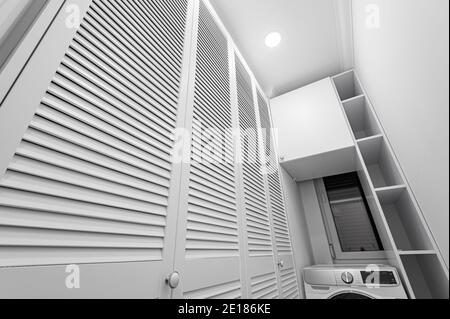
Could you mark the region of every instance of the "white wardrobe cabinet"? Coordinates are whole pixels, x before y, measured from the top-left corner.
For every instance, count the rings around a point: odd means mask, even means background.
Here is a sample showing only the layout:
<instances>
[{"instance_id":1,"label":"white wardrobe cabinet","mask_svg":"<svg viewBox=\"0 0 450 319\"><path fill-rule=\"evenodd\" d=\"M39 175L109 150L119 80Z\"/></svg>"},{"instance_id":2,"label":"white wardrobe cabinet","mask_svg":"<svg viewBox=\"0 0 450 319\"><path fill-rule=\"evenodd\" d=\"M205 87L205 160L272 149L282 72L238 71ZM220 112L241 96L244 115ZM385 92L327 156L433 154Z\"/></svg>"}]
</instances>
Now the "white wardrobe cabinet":
<instances>
[{"instance_id":1,"label":"white wardrobe cabinet","mask_svg":"<svg viewBox=\"0 0 450 319\"><path fill-rule=\"evenodd\" d=\"M264 140L260 128L272 127L267 101L209 3L202 0L108 0L76 0L61 5L47 31L23 70L8 90L0 109L0 298L297 298L298 290L278 165L277 156L250 164L235 161L238 146L255 153L257 159L273 146L273 137ZM217 163L216 158L197 161L211 140L205 139L203 130L209 127L225 133L220 148L225 161ZM179 163L173 161L176 148L176 128L189 130L190 161ZM232 129L255 128L254 144L236 142L232 135ZM82 19L79 27L67 28L67 18L75 3ZM10 82L11 74L0 73L0 83ZM272 167L268 176L263 169L267 166ZM43 23L44 13L35 23Z\"/></svg>"}]
</instances>

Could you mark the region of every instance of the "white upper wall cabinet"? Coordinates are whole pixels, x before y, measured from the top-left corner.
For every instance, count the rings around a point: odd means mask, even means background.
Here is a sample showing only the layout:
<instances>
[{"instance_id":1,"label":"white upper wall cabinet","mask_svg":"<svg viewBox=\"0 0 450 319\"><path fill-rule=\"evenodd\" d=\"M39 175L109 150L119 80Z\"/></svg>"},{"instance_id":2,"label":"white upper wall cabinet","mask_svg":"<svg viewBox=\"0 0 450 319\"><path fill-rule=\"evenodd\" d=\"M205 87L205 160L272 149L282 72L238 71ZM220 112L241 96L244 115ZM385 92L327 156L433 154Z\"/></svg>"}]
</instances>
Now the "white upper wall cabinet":
<instances>
[{"instance_id":1,"label":"white upper wall cabinet","mask_svg":"<svg viewBox=\"0 0 450 319\"><path fill-rule=\"evenodd\" d=\"M341 109L339 99L330 79L328 78L276 98L271 101L272 114L275 127L278 131L278 147L282 165L291 175L299 181L322 177L347 172L355 169L355 147L350 130Z\"/></svg>"}]
</instances>

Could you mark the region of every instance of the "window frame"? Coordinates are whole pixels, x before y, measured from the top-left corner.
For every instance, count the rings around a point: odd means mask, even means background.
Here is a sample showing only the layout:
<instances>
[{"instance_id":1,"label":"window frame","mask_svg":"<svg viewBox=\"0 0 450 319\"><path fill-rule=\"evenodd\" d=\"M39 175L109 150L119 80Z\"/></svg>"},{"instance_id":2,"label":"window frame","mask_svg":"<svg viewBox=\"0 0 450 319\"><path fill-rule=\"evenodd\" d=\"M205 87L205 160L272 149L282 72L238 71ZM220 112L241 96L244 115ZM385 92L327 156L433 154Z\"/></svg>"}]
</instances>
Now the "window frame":
<instances>
[{"instance_id":1,"label":"window frame","mask_svg":"<svg viewBox=\"0 0 450 319\"><path fill-rule=\"evenodd\" d=\"M386 251L384 250L376 251L354 252L346 252L342 250L341 244L334 219L325 184L322 178L314 181L324 224L328 240L330 247L330 251L333 259L338 261L351 260L383 260L387 258ZM361 188L361 191L364 201L366 201L364 192ZM377 226L372 224L374 230L378 232Z\"/></svg>"}]
</instances>

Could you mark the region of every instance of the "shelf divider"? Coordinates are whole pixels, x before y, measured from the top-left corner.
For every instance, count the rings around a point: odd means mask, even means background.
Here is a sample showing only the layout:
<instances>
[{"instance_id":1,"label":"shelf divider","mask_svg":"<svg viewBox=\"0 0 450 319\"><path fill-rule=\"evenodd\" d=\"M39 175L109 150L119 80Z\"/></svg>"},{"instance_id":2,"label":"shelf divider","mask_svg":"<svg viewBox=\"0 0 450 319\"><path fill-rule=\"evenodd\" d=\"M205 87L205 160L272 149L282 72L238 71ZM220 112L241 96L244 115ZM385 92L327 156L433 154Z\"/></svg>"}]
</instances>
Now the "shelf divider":
<instances>
[{"instance_id":1,"label":"shelf divider","mask_svg":"<svg viewBox=\"0 0 450 319\"><path fill-rule=\"evenodd\" d=\"M359 143L367 141L374 139L378 139L383 138L383 135L381 134L376 134L378 135L373 135L371 136L358 139L357 140L358 144Z\"/></svg>"},{"instance_id":2,"label":"shelf divider","mask_svg":"<svg viewBox=\"0 0 450 319\"><path fill-rule=\"evenodd\" d=\"M365 95L364 94L360 94L350 98L343 101L341 102L344 104L350 103L351 102L355 100L364 99L365 99Z\"/></svg>"},{"instance_id":3,"label":"shelf divider","mask_svg":"<svg viewBox=\"0 0 450 319\"><path fill-rule=\"evenodd\" d=\"M436 251L432 250L410 250L412 251L404 250L400 250L398 251L401 256L407 256L411 255L413 256L430 255L437 255Z\"/></svg>"},{"instance_id":4,"label":"shelf divider","mask_svg":"<svg viewBox=\"0 0 450 319\"><path fill-rule=\"evenodd\" d=\"M397 186L392 186L380 188L378 188L375 190L380 201L380 202L387 203L391 203L403 193L403 192L407 191L407 186L405 185L395 185Z\"/></svg>"}]
</instances>

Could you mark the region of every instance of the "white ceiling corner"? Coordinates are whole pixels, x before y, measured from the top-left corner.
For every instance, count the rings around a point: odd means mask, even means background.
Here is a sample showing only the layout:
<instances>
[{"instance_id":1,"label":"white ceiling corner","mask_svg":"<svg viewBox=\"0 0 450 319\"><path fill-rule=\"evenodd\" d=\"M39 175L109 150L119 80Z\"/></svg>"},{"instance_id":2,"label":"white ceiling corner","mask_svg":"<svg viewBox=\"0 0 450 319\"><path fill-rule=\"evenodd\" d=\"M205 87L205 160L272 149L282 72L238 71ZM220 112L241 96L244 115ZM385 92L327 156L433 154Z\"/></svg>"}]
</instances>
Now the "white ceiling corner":
<instances>
[{"instance_id":1,"label":"white ceiling corner","mask_svg":"<svg viewBox=\"0 0 450 319\"><path fill-rule=\"evenodd\" d=\"M221 19L267 95L272 98L321 79L341 72L353 66L351 30L351 0L209 0ZM273 31L280 32L283 38L280 46L272 49L266 47L264 41L266 35Z\"/></svg>"}]
</instances>

